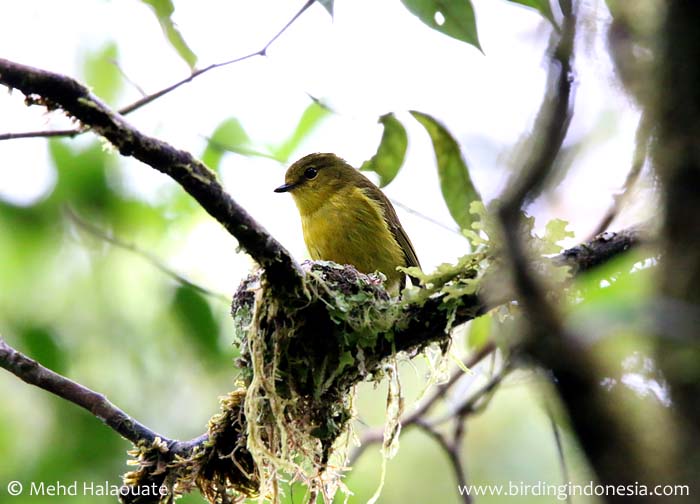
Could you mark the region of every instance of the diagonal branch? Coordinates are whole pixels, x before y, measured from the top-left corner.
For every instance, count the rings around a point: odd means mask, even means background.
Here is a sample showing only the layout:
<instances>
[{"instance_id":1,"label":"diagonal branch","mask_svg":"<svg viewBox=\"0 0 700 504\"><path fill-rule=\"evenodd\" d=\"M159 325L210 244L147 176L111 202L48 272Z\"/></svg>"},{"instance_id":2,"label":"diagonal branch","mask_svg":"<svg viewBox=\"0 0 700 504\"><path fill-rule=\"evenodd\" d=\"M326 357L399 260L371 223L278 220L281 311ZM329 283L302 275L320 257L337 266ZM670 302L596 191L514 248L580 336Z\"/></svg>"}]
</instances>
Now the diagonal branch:
<instances>
[{"instance_id":1,"label":"diagonal branch","mask_svg":"<svg viewBox=\"0 0 700 504\"><path fill-rule=\"evenodd\" d=\"M297 13L259 50L237 58L222 62L211 64L204 68L195 71L187 77L177 82L158 91L143 97L136 101L118 110L119 114L126 115L144 106L190 82L201 75L214 69L226 66L247 60L257 56L266 56L268 48L317 0L307 0ZM0 134L0 141L25 138L50 137L73 137L85 132L89 128L73 128L75 129L51 130Z\"/></svg>"},{"instance_id":2,"label":"diagonal branch","mask_svg":"<svg viewBox=\"0 0 700 504\"><path fill-rule=\"evenodd\" d=\"M151 444L157 437L169 445L172 453L186 454L206 442L208 438L206 434L188 441L175 441L162 436L138 422L106 399L105 396L48 369L10 346L0 337L0 367L4 368L24 381L65 399L91 412L116 432L136 445L143 440ZM580 256L570 252L578 248L585 248L588 254L584 258L578 271L584 271L593 265L600 264L622 253L640 243L640 235L638 230L617 232L611 239L590 242L585 246L576 247L558 256L560 261L575 265ZM430 398L414 412L403 419L404 426L409 425L425 415L463 375L459 370L446 384L439 386ZM414 347L420 334L425 338L435 337L436 331L443 331L434 324L432 331L427 332L423 331L410 333L397 334L396 343L401 343L404 336L410 339ZM467 367L473 367L494 350L493 344L488 344L464 361ZM368 445L372 444L371 437L363 437L364 444L351 457L353 463ZM492 381L476 393L489 392L497 383ZM597 250L602 250L605 258L597 261L593 259ZM461 410L471 409L475 402L467 400ZM486 305L480 304L477 309L483 312L487 310ZM468 320L464 311L458 323ZM441 327L444 328L444 319Z\"/></svg>"},{"instance_id":3,"label":"diagonal branch","mask_svg":"<svg viewBox=\"0 0 700 504\"><path fill-rule=\"evenodd\" d=\"M171 92L183 85L190 82L194 79L211 70L247 60L257 56L266 56L268 48L317 0L308 0L301 8L272 38L259 50L240 57L219 63L215 63L194 72L189 76L161 90L147 96L119 110L121 115L126 115Z\"/></svg>"},{"instance_id":4,"label":"diagonal branch","mask_svg":"<svg viewBox=\"0 0 700 504\"><path fill-rule=\"evenodd\" d=\"M523 169L506 194L499 212L505 236L505 259L512 272L514 289L517 301L523 312L525 339L522 350L554 375L557 390L584 451L601 483L608 485L632 485L641 483L651 485L664 481L664 476L650 464L647 455L639 450L640 436L630 426L629 419L619 414L608 395L601 390L598 362L591 349L582 343L584 336L566 327L555 306L550 302L545 285L529 265L521 233L521 207L528 198L548 177L567 131L570 118L571 85L569 77L572 67L575 16L572 12L565 16L564 28L552 59L550 74L556 84L552 88L551 95L542 104L540 118L547 118L536 125L532 134L541 147L533 151L523 164ZM621 501L625 498L617 494L607 496L607 502Z\"/></svg>"},{"instance_id":5,"label":"diagonal branch","mask_svg":"<svg viewBox=\"0 0 700 504\"><path fill-rule=\"evenodd\" d=\"M51 109L60 108L92 130L112 143L122 155L131 156L170 176L192 195L205 210L222 224L238 241L243 249L251 255L265 270L267 280L281 292L291 292L300 286L301 270L286 249L246 212L223 188L214 173L188 152L179 150L160 140L146 135L135 129L96 97L83 85L69 77L16 63L0 58L0 83L10 88L17 88L26 95L28 104L39 104Z\"/></svg>"},{"instance_id":6,"label":"diagonal branch","mask_svg":"<svg viewBox=\"0 0 700 504\"><path fill-rule=\"evenodd\" d=\"M137 444L141 441L152 443L157 437L168 443L172 442L168 439L154 432L131 417L113 404L102 394L93 391L67 378L44 367L34 360L26 356L9 345L0 336L0 367L4 368L25 382L43 389L85 409L132 443Z\"/></svg>"},{"instance_id":7,"label":"diagonal branch","mask_svg":"<svg viewBox=\"0 0 700 504\"><path fill-rule=\"evenodd\" d=\"M143 442L151 445L158 439L167 445L172 454L187 454L194 448L206 442L209 437L205 434L188 441L176 441L161 435L142 424L109 401L105 395L90 389L45 367L11 346L0 336L0 366L27 383L47 391L72 403L86 410L124 438L130 441L136 446Z\"/></svg>"},{"instance_id":8,"label":"diagonal branch","mask_svg":"<svg viewBox=\"0 0 700 504\"><path fill-rule=\"evenodd\" d=\"M569 266L573 274L579 274L594 268L638 245L646 240L646 226L636 226L617 232L605 232L589 241L566 250L552 259L553 263ZM443 299L438 297L427 301L422 307L415 309L409 308L407 313L408 321L404 328L395 332L395 349L399 351L409 351L432 342L446 341L449 337L445 332L447 321L440 307ZM461 303L455 314L453 326L467 322L510 300L489 303L475 294L461 297ZM385 354L389 357L393 350L391 346L387 346Z\"/></svg>"},{"instance_id":9,"label":"diagonal branch","mask_svg":"<svg viewBox=\"0 0 700 504\"><path fill-rule=\"evenodd\" d=\"M467 488L467 481L465 468L461 451L462 431L457 429L452 440L449 440L446 435L439 432L430 424L419 418L414 424L422 430L436 441L440 447L444 450L448 457L457 481L458 488L463 489ZM460 490L463 504L471 504L473 501L468 492ZM464 424L457 419L461 426Z\"/></svg>"}]
</instances>

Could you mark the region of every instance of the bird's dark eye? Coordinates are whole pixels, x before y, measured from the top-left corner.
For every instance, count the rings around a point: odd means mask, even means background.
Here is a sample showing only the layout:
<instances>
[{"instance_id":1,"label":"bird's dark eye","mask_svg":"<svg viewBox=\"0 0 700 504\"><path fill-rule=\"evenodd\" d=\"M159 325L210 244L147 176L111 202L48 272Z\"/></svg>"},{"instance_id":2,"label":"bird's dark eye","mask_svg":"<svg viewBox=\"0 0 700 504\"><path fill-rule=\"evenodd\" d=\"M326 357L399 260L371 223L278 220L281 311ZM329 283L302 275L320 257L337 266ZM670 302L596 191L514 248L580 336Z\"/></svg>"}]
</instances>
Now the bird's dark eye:
<instances>
[{"instance_id":1,"label":"bird's dark eye","mask_svg":"<svg viewBox=\"0 0 700 504\"><path fill-rule=\"evenodd\" d=\"M304 172L304 177L309 180L310 180L316 177L318 173L317 169L312 167L308 167Z\"/></svg>"}]
</instances>

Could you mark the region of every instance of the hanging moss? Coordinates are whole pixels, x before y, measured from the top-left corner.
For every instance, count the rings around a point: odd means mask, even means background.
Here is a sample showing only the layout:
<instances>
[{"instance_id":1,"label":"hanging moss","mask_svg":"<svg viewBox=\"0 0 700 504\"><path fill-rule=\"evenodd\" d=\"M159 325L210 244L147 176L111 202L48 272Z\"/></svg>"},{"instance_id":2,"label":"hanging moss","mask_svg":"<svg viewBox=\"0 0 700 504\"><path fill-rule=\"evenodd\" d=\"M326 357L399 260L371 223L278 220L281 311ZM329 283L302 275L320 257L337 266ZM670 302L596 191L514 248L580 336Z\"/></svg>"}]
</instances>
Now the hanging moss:
<instances>
[{"instance_id":1,"label":"hanging moss","mask_svg":"<svg viewBox=\"0 0 700 504\"><path fill-rule=\"evenodd\" d=\"M222 411L210 421L207 440L183 455L175 454L161 443L139 447L133 454L140 468L126 475L125 482L133 486L156 483L168 489L167 500L198 487L211 503L236 502L255 495L262 501L280 502L279 480L303 482L312 496L321 494L326 502L331 502L337 489L342 488L342 470L345 466L355 384L365 380L391 379L383 453L386 462L396 451L403 402L398 381L398 347L411 355L435 342L444 356L450 341L448 334L458 310L464 310L465 299L482 295L482 288L507 283L498 261L499 230L488 217L482 204L474 204L472 210L479 218L467 234L475 251L453 264L443 264L430 274L409 268L408 272L422 284L405 290L401 300L392 299L382 286L382 275L364 275L352 267L323 261L303 263L305 277L302 290L282 297L269 289L260 270L243 281L233 298L234 341L242 353L237 363L241 388L222 399ZM534 237L532 219L524 227L533 253L539 255L535 269L557 268L541 255L556 253L556 242L566 235L564 223L549 224L544 238ZM443 334L407 341L394 341L396 334L429 322L414 315L428 304ZM479 310L477 302L465 308Z\"/></svg>"},{"instance_id":2,"label":"hanging moss","mask_svg":"<svg viewBox=\"0 0 700 504\"><path fill-rule=\"evenodd\" d=\"M143 443L129 452L133 459L132 464L139 467L123 476L124 483L131 491L119 499L126 504L168 503L179 496L189 492L196 486L210 503L222 503L236 502L259 495L260 481L255 463L247 448L246 423L243 411L245 389L237 389L221 399L221 412L210 419L206 441L197 445L193 452L184 457L175 452L158 438L150 445ZM141 495L140 488L154 488L159 490L148 495Z\"/></svg>"},{"instance_id":3,"label":"hanging moss","mask_svg":"<svg viewBox=\"0 0 700 504\"><path fill-rule=\"evenodd\" d=\"M328 462L334 443L344 431L351 416L352 386L368 375L380 374L376 349L379 342L386 344L392 337L392 330L403 312L384 290L381 277L361 274L352 267L342 267L332 263L317 262L304 264L306 275L304 294L292 302L283 305L268 293L257 275L248 279L235 295L232 310L242 355L239 361L247 388L245 412L248 421L248 447L262 472L268 489L274 488L271 482L280 470L292 475L314 488L327 490L338 485L340 474L330 474Z\"/></svg>"}]
</instances>

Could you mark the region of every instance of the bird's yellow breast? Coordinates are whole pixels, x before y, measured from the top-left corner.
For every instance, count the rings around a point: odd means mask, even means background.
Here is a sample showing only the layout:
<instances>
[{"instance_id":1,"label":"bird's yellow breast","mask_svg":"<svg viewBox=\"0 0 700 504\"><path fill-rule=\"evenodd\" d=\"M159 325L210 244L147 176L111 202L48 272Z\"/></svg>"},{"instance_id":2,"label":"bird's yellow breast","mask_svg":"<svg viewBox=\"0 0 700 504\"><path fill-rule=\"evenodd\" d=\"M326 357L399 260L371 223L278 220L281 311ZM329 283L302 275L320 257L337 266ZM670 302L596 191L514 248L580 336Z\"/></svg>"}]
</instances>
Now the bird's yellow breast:
<instances>
[{"instance_id":1,"label":"bird's yellow breast","mask_svg":"<svg viewBox=\"0 0 700 504\"><path fill-rule=\"evenodd\" d=\"M312 212L305 213L300 207L304 239L313 260L328 260L341 264L351 264L363 273L382 272L387 278L387 288L391 290L397 289L403 276L395 267L405 265L405 255L393 235L385 219L381 205L366 195L363 189L351 185L334 193Z\"/></svg>"}]
</instances>

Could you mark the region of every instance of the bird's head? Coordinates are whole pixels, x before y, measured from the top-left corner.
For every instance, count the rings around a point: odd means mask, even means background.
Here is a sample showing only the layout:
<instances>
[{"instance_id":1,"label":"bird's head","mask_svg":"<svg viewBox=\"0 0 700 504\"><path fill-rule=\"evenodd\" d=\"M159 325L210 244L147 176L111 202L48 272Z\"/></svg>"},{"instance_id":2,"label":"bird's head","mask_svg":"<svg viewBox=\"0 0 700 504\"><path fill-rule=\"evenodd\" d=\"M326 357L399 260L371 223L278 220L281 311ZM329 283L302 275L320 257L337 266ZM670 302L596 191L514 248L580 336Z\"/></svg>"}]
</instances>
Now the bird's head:
<instances>
[{"instance_id":1,"label":"bird's head","mask_svg":"<svg viewBox=\"0 0 700 504\"><path fill-rule=\"evenodd\" d=\"M290 166L285 175L285 184L275 189L275 193L290 192L302 214L312 213L337 192L345 187L354 185L358 177L362 177L359 172L342 159L331 153L315 153L303 157Z\"/></svg>"}]
</instances>

